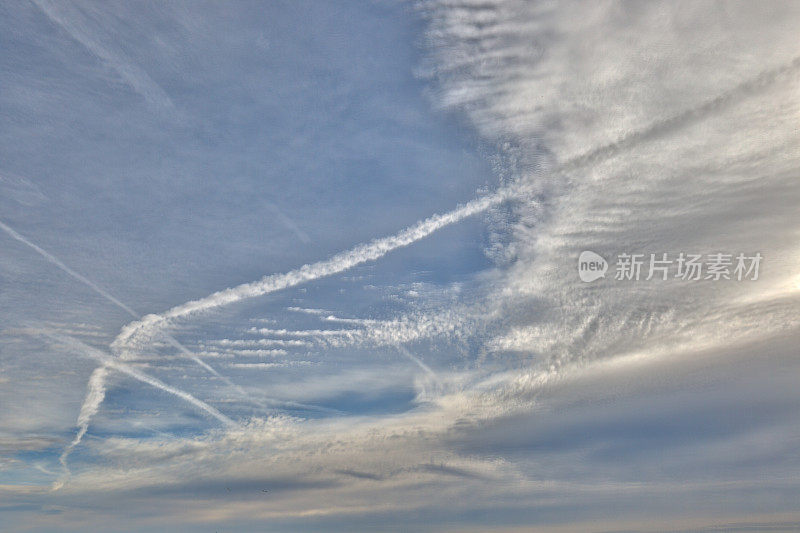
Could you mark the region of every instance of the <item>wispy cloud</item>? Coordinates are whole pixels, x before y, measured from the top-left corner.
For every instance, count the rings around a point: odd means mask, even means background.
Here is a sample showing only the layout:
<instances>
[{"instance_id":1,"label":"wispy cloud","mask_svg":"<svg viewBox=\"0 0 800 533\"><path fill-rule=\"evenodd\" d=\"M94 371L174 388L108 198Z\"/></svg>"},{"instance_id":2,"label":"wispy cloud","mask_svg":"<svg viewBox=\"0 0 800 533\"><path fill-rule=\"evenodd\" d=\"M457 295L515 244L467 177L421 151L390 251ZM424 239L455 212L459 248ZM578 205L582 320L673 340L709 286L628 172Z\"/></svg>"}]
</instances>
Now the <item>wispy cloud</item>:
<instances>
[{"instance_id":1,"label":"wispy cloud","mask_svg":"<svg viewBox=\"0 0 800 533\"><path fill-rule=\"evenodd\" d=\"M162 88L140 67L127 59L119 52L114 50L111 45L104 43L102 38L93 26L94 22L84 12L92 7L82 7L77 4L69 4L47 0L32 0L50 20L99 59L114 70L127 84L150 104L161 110L174 108L172 101Z\"/></svg>"},{"instance_id":2,"label":"wispy cloud","mask_svg":"<svg viewBox=\"0 0 800 533\"><path fill-rule=\"evenodd\" d=\"M265 204L273 213L278 220L295 234L302 243L309 244L311 240L307 233L302 230L298 225L281 210L279 206L271 202L265 202Z\"/></svg>"},{"instance_id":3,"label":"wispy cloud","mask_svg":"<svg viewBox=\"0 0 800 533\"><path fill-rule=\"evenodd\" d=\"M309 3L293 19L276 4L265 22L241 4L234 10L176 4L168 21L144 6L125 12L138 33L140 16L154 37L147 47L117 42L102 25L109 12L86 3L63 7L40 1L49 18L157 109L167 108L143 71L170 52L170 95L190 106L202 128L158 133L152 169L154 196L175 188L181 205L126 205L112 227L138 226L115 242L116 251L132 245L130 284L161 275L154 287L136 287L138 301L162 302L164 313L132 317L106 353L62 335L53 341L100 362L88 384L75 435L63 455L75 472L59 493L33 495L27 486L0 485L1 507L41 531L85 528L87 523L124 523L132 528L164 525L250 529L268 522L280 529L358 530L373 527L458 531L697 530L704 528L794 529L798 463L797 337L800 325L798 142L799 6L788 3L597 3L512 0L424 0L414 4L427 20L425 64L416 72L428 78L430 102L457 117L432 136L420 126L441 113L408 112L396 102L418 96L419 82L402 77L402 91L371 68L374 62L395 77L407 66L395 46L373 50L376 41L395 30L401 41L420 26L392 17L377 25L367 11ZM576 257L587 248L609 259L619 252L761 252L765 260L758 282L616 281L612 274L587 285L576 276ZM128 417L98 416L114 372L154 387L174 386L240 424L202 430L184 410L167 412L140 395L114 395ZM29 444L20 436L8 437L0 467L6 479L38 482L57 470L38 454L72 432L71 424ZM470 126L495 175L467 177L463 169L400 149L394 134L401 128L432 155L443 138L450 151ZM19 403L17 382L38 393L39 368L5 378L14 365L2 365L3 400ZM40 322L94 344L91 316L78 315ZM6 225L2 230L108 300L101 288ZM276 253L248 209L272 212L281 244L299 244ZM237 380L215 379L187 369L192 358L218 365ZM314 259L309 233L322 251L357 233L352 249ZM103 193L127 200L131 189L104 180ZM54 374L75 376L69 360L49 357ZM365 16L371 33L359 36L345 23ZM166 305L231 284L230 288L170 308ZM490 229L473 225L452 226L483 213ZM37 449L37 469L14 449ZM483 195L450 211L445 210L477 189ZM75 406L74 382L57 399ZM440 213L389 236L424 212ZM3 353L17 353L16 339L3 337ZM385 140L383 106L393 110ZM302 210L268 203L281 196ZM393 258L386 255L416 242L415 249ZM133 121L136 140L152 134ZM282 108L296 95L300 105L283 115ZM332 143L328 158L317 144ZM363 264L361 273L337 275Z\"/></svg>"},{"instance_id":4,"label":"wispy cloud","mask_svg":"<svg viewBox=\"0 0 800 533\"><path fill-rule=\"evenodd\" d=\"M63 469L62 476L54 482L52 486L53 490L60 490L67 482L70 475L68 464L68 458L74 448L80 444L89 427L91 420L97 413L105 397L105 384L108 373L108 367L104 365L96 368L92 373L87 384L87 390L86 397L82 405L77 420L78 430L72 441L69 444L62 452L59 459Z\"/></svg>"}]
</instances>

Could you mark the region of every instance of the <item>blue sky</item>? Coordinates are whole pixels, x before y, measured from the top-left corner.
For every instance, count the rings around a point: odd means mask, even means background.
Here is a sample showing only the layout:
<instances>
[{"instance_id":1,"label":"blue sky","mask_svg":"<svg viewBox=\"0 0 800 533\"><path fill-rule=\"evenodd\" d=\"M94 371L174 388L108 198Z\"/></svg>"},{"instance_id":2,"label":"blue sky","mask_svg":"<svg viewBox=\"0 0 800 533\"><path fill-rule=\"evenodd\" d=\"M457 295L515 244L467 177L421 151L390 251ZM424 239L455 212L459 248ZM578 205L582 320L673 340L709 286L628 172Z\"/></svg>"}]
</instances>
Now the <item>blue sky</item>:
<instances>
[{"instance_id":1,"label":"blue sky","mask_svg":"<svg viewBox=\"0 0 800 533\"><path fill-rule=\"evenodd\" d=\"M394 2L61 2L0 3L0 244L0 523L9 531L599 531L798 530L799 515L798 272L798 92L800 11L794 4L705 3L536 3L519 0ZM721 253L763 254L758 281L615 280L612 259L616 253ZM579 280L576 258L587 249L611 261L609 276L588 284Z\"/></svg>"}]
</instances>

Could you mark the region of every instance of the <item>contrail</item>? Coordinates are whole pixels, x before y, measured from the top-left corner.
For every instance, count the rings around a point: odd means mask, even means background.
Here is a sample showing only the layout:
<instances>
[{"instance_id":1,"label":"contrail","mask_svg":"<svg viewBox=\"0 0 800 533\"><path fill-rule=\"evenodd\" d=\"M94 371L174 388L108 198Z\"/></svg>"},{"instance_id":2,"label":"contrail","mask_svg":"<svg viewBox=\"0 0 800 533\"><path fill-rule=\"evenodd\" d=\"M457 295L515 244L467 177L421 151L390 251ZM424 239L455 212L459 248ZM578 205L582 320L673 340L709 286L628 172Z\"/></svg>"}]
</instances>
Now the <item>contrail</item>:
<instances>
[{"instance_id":1,"label":"contrail","mask_svg":"<svg viewBox=\"0 0 800 533\"><path fill-rule=\"evenodd\" d=\"M78 419L79 431L62 453L59 459L65 471L64 478L55 482L52 490L57 490L64 485L69 475L67 464L67 459L71 452L81 441L88 429L89 424L92 418L97 412L105 396L105 379L110 369L119 371L142 382L182 399L203 411L228 426L236 426L235 422L213 407L195 397L189 393L169 385L107 355L101 351L73 338L63 335L42 332L45 336L62 343L77 351L86 353L91 357L99 361L102 365L94 370L87 385L87 395L83 403Z\"/></svg>"},{"instance_id":2,"label":"contrail","mask_svg":"<svg viewBox=\"0 0 800 533\"><path fill-rule=\"evenodd\" d=\"M140 319L141 315L94 282L72 269L55 256L23 236L1 220L0 226L8 235L31 248L48 261L72 277L89 287L107 300L126 312L135 319ZM162 332L163 337L171 345L197 364L216 377L221 379L230 387L234 389L242 396L249 399L248 395L243 389L221 374L185 347L167 332ZM122 353L121 357L126 359L127 353ZM261 408L265 408L265 406L258 404Z\"/></svg>"},{"instance_id":3,"label":"contrail","mask_svg":"<svg viewBox=\"0 0 800 533\"><path fill-rule=\"evenodd\" d=\"M55 256L23 236L4 222L0 220L0 228L13 238L31 248L47 260L72 277L89 287L107 300L126 312L135 319L140 319L141 315L104 289L89 279L72 269ZM198 358L176 340L170 334L163 335L171 345L183 352L208 371L218 377L222 377L214 369Z\"/></svg>"},{"instance_id":4,"label":"contrail","mask_svg":"<svg viewBox=\"0 0 800 533\"><path fill-rule=\"evenodd\" d=\"M423 370L437 381L439 381L437 374L426 364L422 360L407 349L403 346L399 344L395 344L395 348L402 354L415 363Z\"/></svg>"},{"instance_id":5,"label":"contrail","mask_svg":"<svg viewBox=\"0 0 800 533\"><path fill-rule=\"evenodd\" d=\"M311 240L307 234L275 204L271 202L263 202L276 216L281 223L288 228L305 244L309 244Z\"/></svg>"},{"instance_id":6,"label":"contrail","mask_svg":"<svg viewBox=\"0 0 800 533\"><path fill-rule=\"evenodd\" d=\"M298 330L263 328L250 327L248 331L251 333L269 336L292 337L320 337L343 336L348 336L359 331L358 329L334 329L322 330L318 329Z\"/></svg>"},{"instance_id":7,"label":"contrail","mask_svg":"<svg viewBox=\"0 0 800 533\"><path fill-rule=\"evenodd\" d=\"M657 138L683 127L704 119L715 112L754 94L785 77L792 75L800 68L800 55L791 61L773 69L766 70L709 100L695 107L687 109L663 120L657 121L644 129L624 135L616 141L589 151L564 163L558 170L564 172L575 170L611 158L627 149L652 139Z\"/></svg>"},{"instance_id":8,"label":"contrail","mask_svg":"<svg viewBox=\"0 0 800 533\"><path fill-rule=\"evenodd\" d=\"M124 81L147 101L161 111L173 109L174 105L166 93L144 70L121 56L102 43L97 36L85 22L84 16L68 4L61 2L52 2L48 0L33 0L34 4L41 10L50 21L59 26L73 38L95 56L115 70Z\"/></svg>"},{"instance_id":9,"label":"contrail","mask_svg":"<svg viewBox=\"0 0 800 533\"><path fill-rule=\"evenodd\" d=\"M206 297L179 305L161 314L151 314L138 321L125 326L113 343L124 347L135 335L148 335L150 331L163 326L170 320L292 287L305 282L339 273L362 263L378 259L390 252L426 237L440 229L510 200L517 199L529 191L524 184L517 182L497 189L494 193L471 201L447 213L434 215L394 235L374 240L333 256L329 259L309 264L283 274L268 275L258 281L244 284L214 293ZM559 165L551 172L555 175L562 174L607 160L632 147L664 135L703 119L725 107L754 94L785 76L792 74L800 67L800 56L791 62L764 72L699 105L662 120L655 122L646 128L628 134L613 142L588 151Z\"/></svg>"},{"instance_id":10,"label":"contrail","mask_svg":"<svg viewBox=\"0 0 800 533\"><path fill-rule=\"evenodd\" d=\"M91 419L98 411L105 397L105 379L108 373L108 368L105 366L100 366L93 371L87 384L87 393L81 408L77 421L78 431L73 439L70 443L62 452L59 459L63 469L63 474L52 484L52 491L58 490L64 486L68 480L70 473L67 460L71 452L81 441L87 431Z\"/></svg>"},{"instance_id":11,"label":"contrail","mask_svg":"<svg viewBox=\"0 0 800 533\"><path fill-rule=\"evenodd\" d=\"M281 406L285 408L293 408L302 410L322 412L341 416L346 414L345 412L334 408L327 407L288 400L284 400L269 398L264 398L265 403L270 403Z\"/></svg>"},{"instance_id":12,"label":"contrail","mask_svg":"<svg viewBox=\"0 0 800 533\"><path fill-rule=\"evenodd\" d=\"M83 283L110 302L126 312L135 319L140 319L141 315L111 294L84 276L75 271L53 255L20 234L5 223L0 220L0 227L13 238L26 245L34 250L48 261L53 264L72 277ZM214 369L179 343L172 335L164 334L164 337L168 342L210 373L226 381L226 379L222 376ZM235 387L230 381L228 384Z\"/></svg>"},{"instance_id":13,"label":"contrail","mask_svg":"<svg viewBox=\"0 0 800 533\"><path fill-rule=\"evenodd\" d=\"M44 332L44 334L52 339L63 343L75 350L85 352L108 368L119 371L145 383L181 398L197 407L227 425L236 425L235 422L214 408L185 391L171 386L141 371L106 354L100 350L90 346L77 339L63 335Z\"/></svg>"},{"instance_id":14,"label":"contrail","mask_svg":"<svg viewBox=\"0 0 800 533\"><path fill-rule=\"evenodd\" d=\"M93 282L69 267L56 257L21 235L5 223L0 220L0 226L8 235L31 248L51 263L55 265L63 271L91 288L97 293L123 310L136 319L140 318L139 314L108 292L97 285Z\"/></svg>"},{"instance_id":15,"label":"contrail","mask_svg":"<svg viewBox=\"0 0 800 533\"><path fill-rule=\"evenodd\" d=\"M491 195L473 200L448 213L435 215L416 224L394 235L374 240L333 256L329 259L305 265L297 269L281 274L269 275L256 282L248 283L214 293L202 299L191 301L173 308L161 315L152 314L123 328L113 344L117 346L125 346L133 335L147 334L172 319L230 304L248 298L260 296L295 286L305 282L339 273L366 262L378 259L390 252L419 240L444 227L452 224L504 202L511 196L511 188L505 188Z\"/></svg>"}]
</instances>

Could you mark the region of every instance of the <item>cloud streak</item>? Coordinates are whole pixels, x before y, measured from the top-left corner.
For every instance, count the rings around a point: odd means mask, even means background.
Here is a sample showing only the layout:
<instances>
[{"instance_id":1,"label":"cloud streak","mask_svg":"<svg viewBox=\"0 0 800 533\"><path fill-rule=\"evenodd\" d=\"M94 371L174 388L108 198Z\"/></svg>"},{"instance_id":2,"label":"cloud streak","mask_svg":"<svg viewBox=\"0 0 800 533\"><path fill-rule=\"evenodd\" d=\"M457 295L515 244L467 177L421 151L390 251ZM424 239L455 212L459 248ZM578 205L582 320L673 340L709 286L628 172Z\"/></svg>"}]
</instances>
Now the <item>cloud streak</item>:
<instances>
[{"instance_id":1,"label":"cloud streak","mask_svg":"<svg viewBox=\"0 0 800 533\"><path fill-rule=\"evenodd\" d=\"M140 315L107 291L96 284L84 276L78 273L69 267L56 257L31 241L20 234L11 227L2 221L0 221L0 228L10 236L16 240L31 248L48 261L75 279L89 287L98 294L124 311L134 318L139 318Z\"/></svg>"},{"instance_id":2,"label":"cloud streak","mask_svg":"<svg viewBox=\"0 0 800 533\"><path fill-rule=\"evenodd\" d=\"M141 315L107 291L89 279L75 271L53 255L20 234L7 224L0 220L0 228L13 238L31 248L48 261L75 279L86 285L98 294L124 311L135 319L141 318ZM228 385L235 387L235 385L190 351L175 339L172 335L165 333L164 338L168 343L179 350L185 355L213 375L226 381Z\"/></svg>"},{"instance_id":3,"label":"cloud streak","mask_svg":"<svg viewBox=\"0 0 800 533\"><path fill-rule=\"evenodd\" d=\"M34 4L55 24L67 32L70 36L103 62L112 68L127 84L150 104L161 110L174 108L172 101L162 88L141 68L127 60L102 42L96 31L91 28L85 17L77 6L46 0L33 0Z\"/></svg>"},{"instance_id":4,"label":"cloud streak","mask_svg":"<svg viewBox=\"0 0 800 533\"><path fill-rule=\"evenodd\" d=\"M92 418L96 415L105 397L106 390L105 385L109 370L115 370L148 385L175 396L183 400L227 426L236 426L235 422L211 406L187 392L167 384L145 373L107 355L101 351L73 338L58 334L43 332L44 335L67 346L74 351L88 355L103 364L92 372L87 385L87 394L80 411L77 422L78 426L78 431L72 441L64 450L59 458L64 470L64 475L52 485L53 490L58 490L64 486L69 478L70 474L67 464L67 459L76 446L80 444L87 431Z\"/></svg>"}]
</instances>

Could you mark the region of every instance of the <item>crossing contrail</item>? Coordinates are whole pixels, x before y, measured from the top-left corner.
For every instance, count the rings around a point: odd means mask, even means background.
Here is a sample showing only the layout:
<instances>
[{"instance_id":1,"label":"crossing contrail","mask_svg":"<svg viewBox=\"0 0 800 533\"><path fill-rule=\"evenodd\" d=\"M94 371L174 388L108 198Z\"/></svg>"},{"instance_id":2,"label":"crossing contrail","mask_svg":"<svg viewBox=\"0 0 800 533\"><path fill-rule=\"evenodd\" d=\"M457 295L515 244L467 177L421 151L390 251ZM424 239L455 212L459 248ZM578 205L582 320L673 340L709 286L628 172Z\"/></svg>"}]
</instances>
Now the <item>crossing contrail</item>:
<instances>
[{"instance_id":1,"label":"crossing contrail","mask_svg":"<svg viewBox=\"0 0 800 533\"><path fill-rule=\"evenodd\" d=\"M55 256L20 234L3 221L0 221L0 228L13 238L31 248L48 261L75 279L81 282L92 289L98 294L124 311L137 320L141 318L141 315L107 291L89 279L69 267L65 263ZM217 377L226 379L210 366L188 350L171 335L163 334L168 343L179 350L206 370ZM233 386L232 382L227 384Z\"/></svg>"},{"instance_id":2,"label":"crossing contrail","mask_svg":"<svg viewBox=\"0 0 800 533\"><path fill-rule=\"evenodd\" d=\"M119 371L133 378L184 400L228 426L236 426L235 422L213 407L195 397L189 393L169 385L98 350L74 338L63 335L44 332L45 336L69 346L73 350L85 353L103 365L94 370L87 385L87 395L83 403L78 419L78 431L76 435L60 456L59 460L65 471L65 478L69 477L69 470L67 466L67 459L71 452L81 441L87 430L92 418L97 412L105 396L105 379L110 369ZM57 490L64 485L67 479L61 479L53 484L53 490Z\"/></svg>"},{"instance_id":3,"label":"crossing contrail","mask_svg":"<svg viewBox=\"0 0 800 533\"><path fill-rule=\"evenodd\" d=\"M58 258L22 235L1 220L0 228L13 238L31 248L48 261L75 279L83 283L104 298L126 312L135 319L140 319L141 315L103 288L71 268ZM290 402L270 398L263 401L257 401L252 399L243 388L221 374L185 347L170 334L162 331L160 335L172 346L211 374L220 379L228 386L235 390L238 394L257 407L268 410L272 408L269 404L276 405L281 404L297 408L315 410L340 414L341 412L320 406ZM103 365L93 373L87 386L88 390L78 418L78 432L75 438L66 451L67 457L70 452L81 440L90 420L97 412L105 396L104 380L107 374ZM128 354L124 352L121 355L124 360ZM218 412L228 422L232 421ZM142 374L137 380L148 382L139 378L146 375ZM114 358L105 358L109 361L114 361ZM102 394L97 392L102 389ZM159 386L149 382L153 386Z\"/></svg>"},{"instance_id":4,"label":"crossing contrail","mask_svg":"<svg viewBox=\"0 0 800 533\"><path fill-rule=\"evenodd\" d=\"M71 268L58 258L22 235L7 224L0 220L0 228L13 238L31 248L48 261L75 279L89 287L104 298L126 312L135 319L140 319L141 315L107 291L92 281ZM197 364L216 377L223 380L228 386L234 389L241 395L249 400L249 396L243 389L221 374L208 364L186 348L170 334L166 332L161 332L162 337L171 345ZM121 355L123 359L127 358L130 354L123 352ZM264 405L258 404L261 408Z\"/></svg>"},{"instance_id":5,"label":"crossing contrail","mask_svg":"<svg viewBox=\"0 0 800 533\"><path fill-rule=\"evenodd\" d=\"M380 238L335 255L328 259L306 265L286 273L269 275L256 282L246 283L214 293L206 297L184 303L161 314L151 314L124 327L114 342L113 346L126 346L134 336L148 337L171 320L292 287L302 283L339 273L363 263L381 258L393 250L407 246L447 226L496 206L508 200L518 199L529 191L523 183L516 182L498 189L492 194L472 200L447 213L434 215L415 224L391 236ZM800 56L790 62L773 69L768 70L699 105L653 123L646 128L628 133L615 141L588 151L563 163L551 171L553 175L565 174L609 159L637 145L657 138L704 119L727 106L752 95L784 77L795 74L800 66Z\"/></svg>"}]
</instances>

